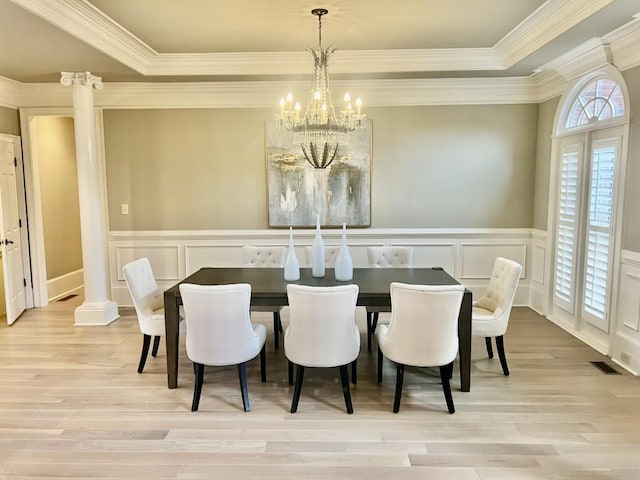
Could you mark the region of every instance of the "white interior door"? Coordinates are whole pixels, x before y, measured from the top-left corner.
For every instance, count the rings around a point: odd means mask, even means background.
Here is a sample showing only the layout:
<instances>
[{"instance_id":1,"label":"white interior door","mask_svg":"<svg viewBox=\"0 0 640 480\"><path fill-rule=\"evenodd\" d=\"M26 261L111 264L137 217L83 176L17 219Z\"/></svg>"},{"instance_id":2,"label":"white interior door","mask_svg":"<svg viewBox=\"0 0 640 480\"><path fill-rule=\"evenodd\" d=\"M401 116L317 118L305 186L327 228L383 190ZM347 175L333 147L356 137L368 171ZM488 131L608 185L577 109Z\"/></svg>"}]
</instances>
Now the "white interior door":
<instances>
[{"instance_id":1,"label":"white interior door","mask_svg":"<svg viewBox=\"0 0 640 480\"><path fill-rule=\"evenodd\" d=\"M26 304L25 281L23 266L20 225L16 176L16 161L13 142L0 139L0 239L2 243L4 280L6 297L7 321L11 325L25 309Z\"/></svg>"}]
</instances>

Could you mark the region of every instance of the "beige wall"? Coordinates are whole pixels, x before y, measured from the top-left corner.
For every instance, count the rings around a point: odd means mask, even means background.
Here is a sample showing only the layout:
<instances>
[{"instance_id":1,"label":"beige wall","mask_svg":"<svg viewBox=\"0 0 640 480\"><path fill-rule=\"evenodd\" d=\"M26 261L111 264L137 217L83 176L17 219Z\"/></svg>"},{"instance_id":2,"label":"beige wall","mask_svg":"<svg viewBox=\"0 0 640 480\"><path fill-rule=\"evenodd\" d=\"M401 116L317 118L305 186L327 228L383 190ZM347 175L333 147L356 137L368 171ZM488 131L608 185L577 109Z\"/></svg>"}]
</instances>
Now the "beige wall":
<instances>
[{"instance_id":1,"label":"beige wall","mask_svg":"<svg viewBox=\"0 0 640 480\"><path fill-rule=\"evenodd\" d=\"M20 129L19 112L18 110L0 106L0 133L4 133L19 136L20 134Z\"/></svg>"},{"instance_id":2,"label":"beige wall","mask_svg":"<svg viewBox=\"0 0 640 480\"><path fill-rule=\"evenodd\" d=\"M625 193L625 214L623 230L622 248L637 252L640 252L640 177L640 66L626 71L622 73L629 91L630 109L630 126L627 161L627 171Z\"/></svg>"},{"instance_id":3,"label":"beige wall","mask_svg":"<svg viewBox=\"0 0 640 480\"><path fill-rule=\"evenodd\" d=\"M77 172L75 152L74 123L72 118L45 116L35 118L35 126L38 164L41 192L47 275L48 280L55 278L82 268L82 258L79 213Z\"/></svg>"},{"instance_id":4,"label":"beige wall","mask_svg":"<svg viewBox=\"0 0 640 480\"><path fill-rule=\"evenodd\" d=\"M537 137L535 174L534 208L533 211L533 228L547 231L550 174L551 156L551 137L553 133L553 126L556 112L560 101L560 96L539 104L538 112Z\"/></svg>"},{"instance_id":5,"label":"beige wall","mask_svg":"<svg viewBox=\"0 0 640 480\"><path fill-rule=\"evenodd\" d=\"M468 227L491 228L532 226L538 105L490 105L372 108L366 111L373 123L372 227ZM249 229L267 227L267 202L264 142L264 122L273 118L274 109L194 109L190 110L108 110L104 112L105 141L110 230ZM129 215L120 214L123 202L129 205Z\"/></svg>"}]
</instances>

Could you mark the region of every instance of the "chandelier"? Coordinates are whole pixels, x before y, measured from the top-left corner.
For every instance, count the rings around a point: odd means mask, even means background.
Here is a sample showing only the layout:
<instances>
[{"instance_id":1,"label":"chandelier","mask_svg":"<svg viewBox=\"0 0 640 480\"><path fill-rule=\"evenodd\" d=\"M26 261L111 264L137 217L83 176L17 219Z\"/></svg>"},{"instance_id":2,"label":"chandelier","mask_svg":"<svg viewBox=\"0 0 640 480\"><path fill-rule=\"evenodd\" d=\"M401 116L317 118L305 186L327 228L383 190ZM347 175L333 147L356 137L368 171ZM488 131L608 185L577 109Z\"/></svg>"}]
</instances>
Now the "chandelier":
<instances>
[{"instance_id":1,"label":"chandelier","mask_svg":"<svg viewBox=\"0 0 640 480\"><path fill-rule=\"evenodd\" d=\"M332 102L328 71L327 68L329 55L336 50L332 47L322 49L322 16L327 14L328 10L321 8L311 10L312 14L318 17L318 46L316 50L307 49L313 57L314 69L310 97L303 114L301 112L302 108L299 102L295 102L291 93L280 100L280 112L276 117L278 126L293 133L296 141L300 143L305 158L314 168L323 169L327 167L335 160L340 143L346 143L348 134L354 130L364 126L365 115L361 113L362 102L359 97L355 102L354 110L349 93L345 93L343 110L337 116Z\"/></svg>"}]
</instances>

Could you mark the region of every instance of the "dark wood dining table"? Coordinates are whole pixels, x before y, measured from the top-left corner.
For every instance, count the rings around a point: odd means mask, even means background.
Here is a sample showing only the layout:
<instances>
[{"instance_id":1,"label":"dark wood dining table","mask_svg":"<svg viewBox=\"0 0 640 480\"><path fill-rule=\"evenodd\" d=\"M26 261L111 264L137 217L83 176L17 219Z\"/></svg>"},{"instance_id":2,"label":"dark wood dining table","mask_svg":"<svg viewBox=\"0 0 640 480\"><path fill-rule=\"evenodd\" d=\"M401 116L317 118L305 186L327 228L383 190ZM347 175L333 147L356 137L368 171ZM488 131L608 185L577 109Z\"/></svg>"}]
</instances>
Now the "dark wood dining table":
<instances>
[{"instance_id":1,"label":"dark wood dining table","mask_svg":"<svg viewBox=\"0 0 640 480\"><path fill-rule=\"evenodd\" d=\"M346 282L336 281L333 269L327 269L324 277L313 277L309 268L301 269L300 281L292 282L284 281L283 268L212 268L206 267L200 269L164 292L168 388L175 389L178 384L179 332L179 307L182 303L179 288L180 283L187 283L203 285L213 285L237 283L249 283L251 287L251 306L288 306L286 287L288 283L292 283L316 286L331 286L352 283L359 285L358 306L371 307L391 307L390 290L391 281L413 284L440 285L454 285L460 283L441 268L354 268L352 281ZM461 391L470 392L471 332L472 293L466 288L464 295L458 321L459 355Z\"/></svg>"}]
</instances>

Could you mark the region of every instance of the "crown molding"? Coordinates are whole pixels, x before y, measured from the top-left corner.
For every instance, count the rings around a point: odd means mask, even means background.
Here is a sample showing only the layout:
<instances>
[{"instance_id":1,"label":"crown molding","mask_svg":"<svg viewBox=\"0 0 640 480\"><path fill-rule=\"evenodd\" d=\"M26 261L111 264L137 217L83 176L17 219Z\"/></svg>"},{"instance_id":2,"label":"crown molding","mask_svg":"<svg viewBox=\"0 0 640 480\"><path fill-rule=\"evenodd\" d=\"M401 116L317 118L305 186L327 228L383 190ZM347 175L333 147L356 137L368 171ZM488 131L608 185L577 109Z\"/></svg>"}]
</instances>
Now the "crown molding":
<instances>
[{"instance_id":1,"label":"crown molding","mask_svg":"<svg viewBox=\"0 0 640 480\"><path fill-rule=\"evenodd\" d=\"M136 71L144 74L150 59L158 55L157 52L103 13L88 2L81 0L11 0L12 2L38 16L55 26L63 30Z\"/></svg>"},{"instance_id":2,"label":"crown molding","mask_svg":"<svg viewBox=\"0 0 640 480\"><path fill-rule=\"evenodd\" d=\"M190 53L170 54L160 54L89 3L82 0L10 0L15 3L143 75L159 76L208 75L244 75L303 74L312 71L307 52L235 52L194 54ZM461 48L457 49L432 49L369 51L337 51L332 55L331 73L359 74L364 73L432 71L479 70L502 70L506 69L501 52L492 48Z\"/></svg>"},{"instance_id":3,"label":"crown molding","mask_svg":"<svg viewBox=\"0 0 640 480\"><path fill-rule=\"evenodd\" d=\"M65 87L59 83L41 84L43 83L25 83L20 85L18 99L18 106L22 108L25 107L68 107L73 106L73 89Z\"/></svg>"},{"instance_id":4,"label":"crown molding","mask_svg":"<svg viewBox=\"0 0 640 480\"><path fill-rule=\"evenodd\" d=\"M640 65L640 13L634 15L634 20L604 36L611 45L611 49L614 59L614 63L618 69L622 71Z\"/></svg>"},{"instance_id":5,"label":"crown molding","mask_svg":"<svg viewBox=\"0 0 640 480\"><path fill-rule=\"evenodd\" d=\"M609 64L613 63L613 57L610 45L605 39L599 38L593 38L574 49L562 55L542 66L539 70L553 70L557 72L561 75L568 81L572 80L588 72Z\"/></svg>"},{"instance_id":6,"label":"crown molding","mask_svg":"<svg viewBox=\"0 0 640 480\"><path fill-rule=\"evenodd\" d=\"M614 0L548 0L520 24L493 46L502 54L507 69L517 63L593 14L610 4Z\"/></svg>"},{"instance_id":7,"label":"crown molding","mask_svg":"<svg viewBox=\"0 0 640 480\"><path fill-rule=\"evenodd\" d=\"M567 85L567 81L557 72L553 70L547 70L545 71L538 71L531 77L538 87L538 102L541 103L556 97L560 96L565 92Z\"/></svg>"},{"instance_id":8,"label":"crown molding","mask_svg":"<svg viewBox=\"0 0 640 480\"><path fill-rule=\"evenodd\" d=\"M537 103L539 94L536 82L529 78L503 78L392 80L341 81L332 82L333 90L343 91L348 89L369 100L366 105L371 107L390 106L514 104ZM94 102L97 107L118 108L276 108L278 100L286 90L281 82L261 82L137 83L104 83L104 89L94 91ZM71 91L58 84L22 84L19 93L19 107L59 107L72 105ZM308 88L308 81L287 84L291 90L305 92Z\"/></svg>"},{"instance_id":9,"label":"crown molding","mask_svg":"<svg viewBox=\"0 0 640 480\"><path fill-rule=\"evenodd\" d=\"M454 49L388 50L376 51L370 50L348 51L338 50L332 54L330 61L331 74L352 74L398 72L476 70L505 70L504 63L500 54L491 48L467 49ZM144 73L148 75L165 76L198 75L240 75L309 74L313 70L307 52L230 52L228 53L181 54L159 54L150 59Z\"/></svg>"},{"instance_id":10,"label":"crown molding","mask_svg":"<svg viewBox=\"0 0 640 480\"><path fill-rule=\"evenodd\" d=\"M496 104L537 103L538 91L536 84L529 79L515 78L486 79L448 79L400 80L334 81L331 86L337 91L352 90L363 98L370 99L366 105L372 107L389 106ZM109 108L276 108L277 101L283 94L283 85L278 82L225 82L221 83L159 83L105 84L104 90L95 92L97 105ZM288 85L295 91L307 91L308 81Z\"/></svg>"},{"instance_id":11,"label":"crown molding","mask_svg":"<svg viewBox=\"0 0 640 480\"><path fill-rule=\"evenodd\" d=\"M160 54L85 0L10 0L16 4L33 13L141 74L153 76L216 75L262 75L305 74L311 70L306 52L265 52L182 54ZM331 72L341 74L358 74L392 72L449 71L497 71L507 69L594 13L610 4L613 0L549 0L491 48L394 50L380 51L336 51L332 57ZM636 65L639 61L635 52L637 39L628 39L629 43L618 50L623 65ZM628 33L620 32L621 37L627 37Z\"/></svg>"},{"instance_id":12,"label":"crown molding","mask_svg":"<svg viewBox=\"0 0 640 480\"><path fill-rule=\"evenodd\" d=\"M331 66L331 73L370 73L393 72L444 71L504 70L506 68L501 54L492 48L452 48L450 49L416 49L372 51L336 51Z\"/></svg>"},{"instance_id":13,"label":"crown molding","mask_svg":"<svg viewBox=\"0 0 640 480\"><path fill-rule=\"evenodd\" d=\"M19 92L22 84L13 80L4 77L0 77L0 106L17 109L19 105Z\"/></svg>"}]
</instances>

